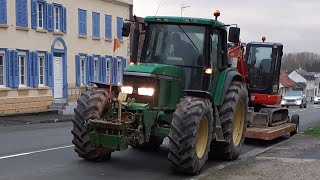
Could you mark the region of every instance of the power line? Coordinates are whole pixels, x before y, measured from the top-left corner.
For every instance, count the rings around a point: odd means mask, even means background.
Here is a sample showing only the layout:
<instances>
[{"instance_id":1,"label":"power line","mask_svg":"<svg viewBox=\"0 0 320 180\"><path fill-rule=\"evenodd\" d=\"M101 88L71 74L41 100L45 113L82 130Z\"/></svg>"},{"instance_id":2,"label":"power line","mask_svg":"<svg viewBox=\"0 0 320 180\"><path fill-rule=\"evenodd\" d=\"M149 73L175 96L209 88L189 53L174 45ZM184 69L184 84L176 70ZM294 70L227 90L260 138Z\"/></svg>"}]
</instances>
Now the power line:
<instances>
[{"instance_id":1,"label":"power line","mask_svg":"<svg viewBox=\"0 0 320 180\"><path fill-rule=\"evenodd\" d=\"M163 0L160 0L160 2L157 9L155 16L156 16L158 12Z\"/></svg>"}]
</instances>

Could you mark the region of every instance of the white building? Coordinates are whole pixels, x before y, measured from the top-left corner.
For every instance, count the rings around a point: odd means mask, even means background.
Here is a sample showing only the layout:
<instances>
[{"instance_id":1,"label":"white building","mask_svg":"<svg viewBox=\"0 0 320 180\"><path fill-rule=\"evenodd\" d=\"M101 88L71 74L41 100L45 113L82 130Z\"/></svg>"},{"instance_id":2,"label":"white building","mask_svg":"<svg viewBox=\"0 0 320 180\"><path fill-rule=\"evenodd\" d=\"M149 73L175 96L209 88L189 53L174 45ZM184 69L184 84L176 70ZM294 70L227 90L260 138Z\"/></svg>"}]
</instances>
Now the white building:
<instances>
[{"instance_id":1,"label":"white building","mask_svg":"<svg viewBox=\"0 0 320 180\"><path fill-rule=\"evenodd\" d=\"M305 83L306 85L304 92L307 97L313 97L315 94L315 78L313 74L306 72L300 69L301 70L296 70L292 72L289 74L289 78L293 80L296 83Z\"/></svg>"},{"instance_id":2,"label":"white building","mask_svg":"<svg viewBox=\"0 0 320 180\"><path fill-rule=\"evenodd\" d=\"M121 30L124 19L129 19L131 15L132 11L133 0L0 0L0 114L12 114L22 112L36 112L46 110L55 100L75 101L81 92L92 85L90 81L95 80L107 82L111 65L116 69L114 83L121 83L122 70L127 65L126 60L128 57L129 40L121 36ZM117 50L116 57L113 57L113 38L118 38L123 42L121 47Z\"/></svg>"}]
</instances>

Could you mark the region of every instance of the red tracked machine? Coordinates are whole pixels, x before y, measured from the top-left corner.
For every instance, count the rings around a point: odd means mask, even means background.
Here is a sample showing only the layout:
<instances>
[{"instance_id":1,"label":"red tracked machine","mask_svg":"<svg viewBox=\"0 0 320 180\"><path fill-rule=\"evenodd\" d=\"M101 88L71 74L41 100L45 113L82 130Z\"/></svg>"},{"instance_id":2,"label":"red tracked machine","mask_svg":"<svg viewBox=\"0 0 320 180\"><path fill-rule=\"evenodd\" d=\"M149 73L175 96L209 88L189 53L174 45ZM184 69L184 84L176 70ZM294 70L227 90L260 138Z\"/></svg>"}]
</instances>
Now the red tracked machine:
<instances>
[{"instance_id":1,"label":"red tracked machine","mask_svg":"<svg viewBox=\"0 0 320 180\"><path fill-rule=\"evenodd\" d=\"M247 85L249 93L249 98L248 125L246 133L246 138L267 140L271 140L287 134L293 135L299 133L299 115L294 114L290 119L288 109L280 107L279 104L281 103L282 97L279 93L279 86L281 63L283 52L283 46L281 43L265 42L266 38L262 36L262 42L253 42L246 44L241 43L229 45L229 58L237 60L236 67L240 74L244 77L244 81Z\"/></svg>"}]
</instances>

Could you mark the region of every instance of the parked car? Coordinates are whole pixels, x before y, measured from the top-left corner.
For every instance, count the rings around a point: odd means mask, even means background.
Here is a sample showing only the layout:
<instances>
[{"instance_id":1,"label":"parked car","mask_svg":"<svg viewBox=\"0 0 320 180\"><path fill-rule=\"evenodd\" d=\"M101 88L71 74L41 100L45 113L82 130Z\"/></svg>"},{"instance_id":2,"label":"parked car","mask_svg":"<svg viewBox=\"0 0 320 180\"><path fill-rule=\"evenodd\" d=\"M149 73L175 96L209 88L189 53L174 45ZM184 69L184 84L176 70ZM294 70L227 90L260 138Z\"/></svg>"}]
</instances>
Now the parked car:
<instances>
[{"instance_id":1,"label":"parked car","mask_svg":"<svg viewBox=\"0 0 320 180\"><path fill-rule=\"evenodd\" d=\"M283 96L281 103L281 106L284 107L295 106L299 106L301 108L306 108L307 106L307 99L305 95L304 95L302 91L291 91L287 93Z\"/></svg>"},{"instance_id":2,"label":"parked car","mask_svg":"<svg viewBox=\"0 0 320 180\"><path fill-rule=\"evenodd\" d=\"M313 98L314 104L319 104L320 102L320 94L319 93L318 95L314 96L314 100Z\"/></svg>"}]
</instances>

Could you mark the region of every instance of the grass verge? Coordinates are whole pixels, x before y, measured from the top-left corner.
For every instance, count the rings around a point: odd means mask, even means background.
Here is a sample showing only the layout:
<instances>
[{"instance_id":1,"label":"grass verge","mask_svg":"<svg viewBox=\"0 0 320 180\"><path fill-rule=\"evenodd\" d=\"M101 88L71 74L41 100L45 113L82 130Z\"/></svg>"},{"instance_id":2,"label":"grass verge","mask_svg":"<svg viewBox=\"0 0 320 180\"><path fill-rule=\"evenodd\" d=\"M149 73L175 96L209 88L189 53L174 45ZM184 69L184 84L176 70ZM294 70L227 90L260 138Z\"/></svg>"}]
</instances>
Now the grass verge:
<instances>
[{"instance_id":1,"label":"grass verge","mask_svg":"<svg viewBox=\"0 0 320 180\"><path fill-rule=\"evenodd\" d=\"M308 129L304 131L304 134L314 136L320 136L320 125L313 127Z\"/></svg>"}]
</instances>

